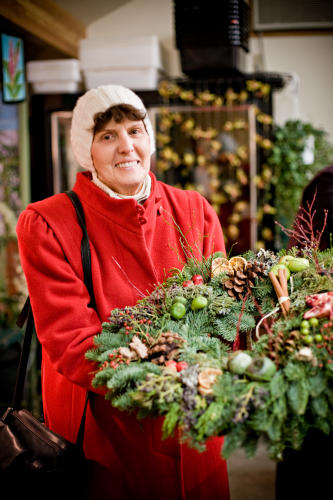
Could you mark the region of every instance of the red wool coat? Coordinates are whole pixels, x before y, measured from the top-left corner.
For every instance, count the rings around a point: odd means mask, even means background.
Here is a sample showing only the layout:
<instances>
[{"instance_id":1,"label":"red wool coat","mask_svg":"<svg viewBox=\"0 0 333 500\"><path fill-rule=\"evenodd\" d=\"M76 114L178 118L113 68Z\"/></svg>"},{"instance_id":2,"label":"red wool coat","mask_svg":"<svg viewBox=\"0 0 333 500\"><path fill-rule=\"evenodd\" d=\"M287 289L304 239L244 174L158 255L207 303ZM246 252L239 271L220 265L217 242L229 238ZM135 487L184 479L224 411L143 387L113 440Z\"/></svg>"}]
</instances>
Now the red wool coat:
<instances>
[{"instance_id":1,"label":"red wool coat","mask_svg":"<svg viewBox=\"0 0 333 500\"><path fill-rule=\"evenodd\" d=\"M118 200L112 199L93 184L89 173L79 173L74 189L80 198L84 209L91 250L93 283L98 313L87 307L90 297L84 284L80 247L82 235L72 203L64 193L30 205L21 215L17 229L22 265L26 276L39 339L43 347L42 380L43 403L46 425L69 440L75 441L84 404L85 390L92 390L91 383L95 366L85 360L85 352L93 346L93 337L101 331L101 323L107 320L111 309L134 305L139 298L138 292L130 284L112 257L117 261L132 283L142 292L151 291L155 284L164 280L165 274L173 267L181 268L175 249L185 259L179 241L180 234L173 227L172 215L191 243L201 235L210 235L198 244L203 254L225 249L219 220L210 206L198 193L178 190L157 181L152 173L152 192L142 207L133 199ZM207 452L201 453L179 444L177 437L161 442L161 419L155 420L145 419L139 422L134 414L129 415L113 408L104 398L102 391L94 391L88 407L85 431L84 450L91 467L86 489L89 500L97 498L121 500L137 499L154 500L229 500L229 493L226 463L220 457L222 438L211 439ZM190 229L195 217L195 228Z\"/></svg>"}]
</instances>

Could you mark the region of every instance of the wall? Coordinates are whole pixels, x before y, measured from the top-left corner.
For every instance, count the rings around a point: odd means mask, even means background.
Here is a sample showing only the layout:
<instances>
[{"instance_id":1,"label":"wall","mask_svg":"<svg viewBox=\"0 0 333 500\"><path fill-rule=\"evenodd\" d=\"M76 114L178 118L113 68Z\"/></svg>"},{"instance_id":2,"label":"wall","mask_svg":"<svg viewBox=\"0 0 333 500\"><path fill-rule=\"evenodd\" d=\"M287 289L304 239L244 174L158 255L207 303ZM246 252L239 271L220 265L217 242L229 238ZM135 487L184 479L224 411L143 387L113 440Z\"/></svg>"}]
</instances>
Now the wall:
<instances>
[{"instance_id":1,"label":"wall","mask_svg":"<svg viewBox=\"0 0 333 500\"><path fill-rule=\"evenodd\" d=\"M295 72L300 78L300 118L323 128L329 133L331 141L333 142L333 36L327 35L308 35L304 36L268 36L262 38L262 45L257 37L251 38L251 52L247 57L247 72L253 71L261 54L265 70L275 72ZM111 36L138 35L154 34L159 36L161 43L170 51L170 75L176 77L182 75L179 54L175 47L173 8L173 0L133 0L122 7L89 25L87 31L87 38L99 38ZM281 124L288 119L297 118L292 108L290 87L274 95L274 116L277 122Z\"/></svg>"},{"instance_id":2,"label":"wall","mask_svg":"<svg viewBox=\"0 0 333 500\"><path fill-rule=\"evenodd\" d=\"M295 72L300 78L299 98L300 108L300 118L326 130L329 134L331 142L333 142L333 36L327 35L309 35L305 36L266 36L261 39L262 45L257 37L251 39L251 54L248 58L248 69L251 71L259 53L263 56L264 69L268 71L289 72ZM292 104L292 94L290 86L275 94L274 101L274 117L278 124L282 124L288 119L297 118L297 110Z\"/></svg>"}]
</instances>

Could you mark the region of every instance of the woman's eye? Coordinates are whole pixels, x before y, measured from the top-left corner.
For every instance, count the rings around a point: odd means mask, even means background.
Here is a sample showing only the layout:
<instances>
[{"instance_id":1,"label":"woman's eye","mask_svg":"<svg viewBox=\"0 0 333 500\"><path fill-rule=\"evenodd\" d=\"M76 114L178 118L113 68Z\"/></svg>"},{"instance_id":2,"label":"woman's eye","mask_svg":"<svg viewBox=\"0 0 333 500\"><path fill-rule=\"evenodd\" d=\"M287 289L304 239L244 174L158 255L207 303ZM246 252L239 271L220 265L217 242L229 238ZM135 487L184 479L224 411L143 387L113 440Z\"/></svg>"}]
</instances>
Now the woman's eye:
<instances>
[{"instance_id":1,"label":"woman's eye","mask_svg":"<svg viewBox=\"0 0 333 500\"><path fill-rule=\"evenodd\" d=\"M109 134L106 135L102 137L104 138L101 139L105 140L109 140L113 138L113 135Z\"/></svg>"}]
</instances>

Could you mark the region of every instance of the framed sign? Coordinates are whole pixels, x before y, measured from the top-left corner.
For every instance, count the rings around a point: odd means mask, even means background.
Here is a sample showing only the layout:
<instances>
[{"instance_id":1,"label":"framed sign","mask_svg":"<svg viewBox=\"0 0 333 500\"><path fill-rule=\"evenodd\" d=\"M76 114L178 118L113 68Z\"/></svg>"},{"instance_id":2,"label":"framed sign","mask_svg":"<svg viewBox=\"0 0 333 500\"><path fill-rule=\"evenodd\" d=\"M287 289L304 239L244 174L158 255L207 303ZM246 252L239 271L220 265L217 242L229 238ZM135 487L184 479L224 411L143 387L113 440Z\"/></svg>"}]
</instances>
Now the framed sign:
<instances>
[{"instance_id":1,"label":"framed sign","mask_svg":"<svg viewBox=\"0 0 333 500\"><path fill-rule=\"evenodd\" d=\"M26 99L26 86L24 66L24 52L23 39L18 37L4 34L1 34L2 71L3 91L3 103L17 103Z\"/></svg>"}]
</instances>

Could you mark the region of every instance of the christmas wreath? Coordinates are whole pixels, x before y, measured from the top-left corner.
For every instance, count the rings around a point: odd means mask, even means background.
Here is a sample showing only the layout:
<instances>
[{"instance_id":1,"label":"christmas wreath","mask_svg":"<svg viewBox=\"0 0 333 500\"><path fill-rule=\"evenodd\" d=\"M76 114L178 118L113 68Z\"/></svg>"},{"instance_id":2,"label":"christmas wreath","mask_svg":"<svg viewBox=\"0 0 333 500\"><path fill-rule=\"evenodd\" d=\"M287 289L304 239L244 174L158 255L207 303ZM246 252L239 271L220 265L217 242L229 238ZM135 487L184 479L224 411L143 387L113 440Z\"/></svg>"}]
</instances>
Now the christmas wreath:
<instances>
[{"instance_id":1,"label":"christmas wreath","mask_svg":"<svg viewBox=\"0 0 333 500\"><path fill-rule=\"evenodd\" d=\"M261 250L256 254L250 251L244 255L227 260L223 254L218 252L206 258L196 259L188 247L185 254L189 256L182 270L173 269L170 276L149 295L138 301L136 305L112 311L108 322L103 323L101 334L95 337L95 348L86 353L86 358L99 364L92 383L95 388L102 386L107 388L106 399L119 410L136 411L138 418L164 416L163 439L173 434L177 426L181 429L181 440L203 451L207 438L219 435L226 435L222 452L225 458L241 446L249 457L254 457L259 437L265 438L271 458L281 460L286 447L300 449L310 428L316 428L328 435L333 424L333 335L332 316L333 294L333 248L320 252L319 245L322 232L314 234L312 223L312 204L299 217L291 231L285 230L299 240L303 247L277 253ZM246 350L239 349L242 336L246 338Z\"/></svg>"}]
</instances>

